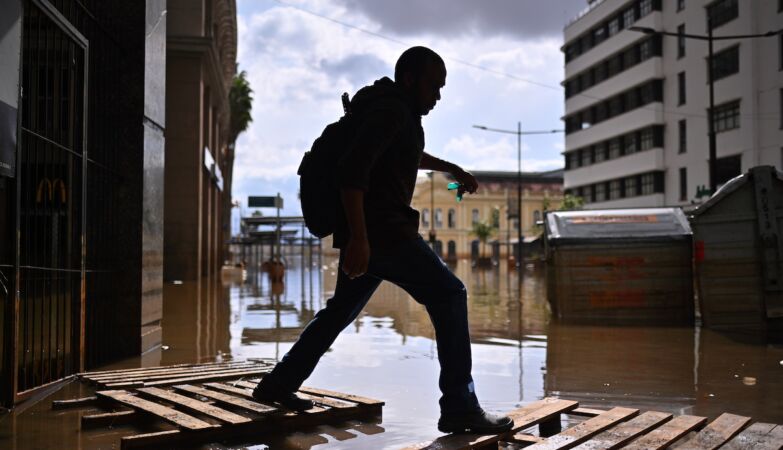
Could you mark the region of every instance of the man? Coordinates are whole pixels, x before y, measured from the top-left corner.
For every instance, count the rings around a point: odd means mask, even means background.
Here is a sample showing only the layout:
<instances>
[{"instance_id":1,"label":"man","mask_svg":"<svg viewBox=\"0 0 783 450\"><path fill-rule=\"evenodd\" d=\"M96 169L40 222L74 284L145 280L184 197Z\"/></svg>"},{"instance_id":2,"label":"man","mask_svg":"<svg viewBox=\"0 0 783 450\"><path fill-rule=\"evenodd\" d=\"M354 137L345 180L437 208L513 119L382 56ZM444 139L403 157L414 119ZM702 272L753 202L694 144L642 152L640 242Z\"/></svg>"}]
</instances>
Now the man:
<instances>
[{"instance_id":1,"label":"man","mask_svg":"<svg viewBox=\"0 0 783 450\"><path fill-rule=\"evenodd\" d=\"M337 178L346 217L337 223L333 244L340 249L340 269L334 295L308 325L292 348L254 390L253 396L260 401L273 401L295 410L308 410L314 403L295 394L342 330L356 318L381 282L386 280L400 286L427 309L435 330L440 365L441 413L438 428L444 432L465 432L498 433L510 429L513 424L510 418L486 413L479 405L471 375L471 354L468 324L466 289L418 234L419 214L410 205L419 169L449 172L461 183L460 192L475 192L479 184L473 176L458 166L425 153L421 116L428 114L436 105L446 78L445 64L439 55L426 47L413 47L402 53L395 67L395 81L384 78L358 91L351 103L351 111L359 121L356 137L338 165Z\"/></svg>"}]
</instances>

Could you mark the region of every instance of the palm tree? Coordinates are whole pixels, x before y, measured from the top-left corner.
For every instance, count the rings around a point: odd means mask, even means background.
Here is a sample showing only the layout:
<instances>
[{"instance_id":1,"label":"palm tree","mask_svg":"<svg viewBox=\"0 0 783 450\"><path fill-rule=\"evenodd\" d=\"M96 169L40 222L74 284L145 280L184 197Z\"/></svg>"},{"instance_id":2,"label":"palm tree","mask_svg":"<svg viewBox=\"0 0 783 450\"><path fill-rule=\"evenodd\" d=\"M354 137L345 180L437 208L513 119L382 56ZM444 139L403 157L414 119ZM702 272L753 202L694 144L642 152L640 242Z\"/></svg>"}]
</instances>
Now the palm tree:
<instances>
[{"instance_id":1,"label":"palm tree","mask_svg":"<svg viewBox=\"0 0 783 450\"><path fill-rule=\"evenodd\" d=\"M495 229L489 222L483 221L484 222L475 222L472 227L471 234L477 237L482 244L481 253L481 258L484 259L485 251L485 246L488 239L491 236Z\"/></svg>"},{"instance_id":2,"label":"palm tree","mask_svg":"<svg viewBox=\"0 0 783 450\"><path fill-rule=\"evenodd\" d=\"M224 158L224 169L223 174L224 178L223 215L223 243L228 242L231 236L232 185L232 180L236 141L241 133L245 132L252 121L252 112L253 92L246 77L246 72L242 71L234 76L229 93L229 101L230 117L228 145Z\"/></svg>"}]
</instances>

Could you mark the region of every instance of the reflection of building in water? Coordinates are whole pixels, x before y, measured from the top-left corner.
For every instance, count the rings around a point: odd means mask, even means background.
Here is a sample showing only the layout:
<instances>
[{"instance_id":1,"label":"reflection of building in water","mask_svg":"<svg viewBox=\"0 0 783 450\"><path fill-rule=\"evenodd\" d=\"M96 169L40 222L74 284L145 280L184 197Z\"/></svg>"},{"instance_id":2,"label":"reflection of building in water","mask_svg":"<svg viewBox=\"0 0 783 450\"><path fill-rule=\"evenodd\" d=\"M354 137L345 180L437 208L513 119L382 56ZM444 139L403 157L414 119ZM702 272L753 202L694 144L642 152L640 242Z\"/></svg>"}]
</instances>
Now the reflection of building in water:
<instances>
[{"instance_id":1,"label":"reflection of building in water","mask_svg":"<svg viewBox=\"0 0 783 450\"><path fill-rule=\"evenodd\" d=\"M229 328L231 317L230 287L222 285L219 279L207 277L194 281L186 281L179 285L168 283L164 284L163 318L163 344L168 347L162 354L160 364L210 361L219 353L230 354L230 332Z\"/></svg>"},{"instance_id":2,"label":"reflection of building in water","mask_svg":"<svg viewBox=\"0 0 783 450\"><path fill-rule=\"evenodd\" d=\"M447 184L453 180L450 176L442 173L435 173L434 180L430 176L418 179L411 206L419 211L421 219L419 232L427 240L431 229L436 233L436 249L444 259L451 260L476 256L481 251L476 237L470 234L475 222L489 222L499 229L489 242L497 242L495 249L488 245L486 257L496 252L495 256L505 256L507 243L517 243L517 230L519 222L517 195L517 172L497 172L473 171L480 184L478 191L474 195L466 194L460 203L455 200L456 191L447 191ZM539 235L540 231L535 225L537 221L542 220L543 210L557 208L562 198L562 169L548 172L522 174L522 233L524 238L532 238Z\"/></svg>"}]
</instances>

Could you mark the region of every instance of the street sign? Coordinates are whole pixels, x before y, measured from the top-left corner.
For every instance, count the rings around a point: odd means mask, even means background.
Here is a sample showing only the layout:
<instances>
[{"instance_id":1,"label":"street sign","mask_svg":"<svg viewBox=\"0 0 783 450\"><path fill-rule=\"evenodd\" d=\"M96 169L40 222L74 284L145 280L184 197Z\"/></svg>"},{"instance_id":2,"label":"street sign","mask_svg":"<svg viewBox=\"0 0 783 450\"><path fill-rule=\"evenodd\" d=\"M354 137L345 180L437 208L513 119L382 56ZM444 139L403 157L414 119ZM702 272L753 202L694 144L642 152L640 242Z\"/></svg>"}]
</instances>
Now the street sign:
<instances>
[{"instance_id":1,"label":"street sign","mask_svg":"<svg viewBox=\"0 0 783 450\"><path fill-rule=\"evenodd\" d=\"M248 207L259 208L265 207L278 208L283 208L283 201L282 197L276 196L248 196Z\"/></svg>"}]
</instances>

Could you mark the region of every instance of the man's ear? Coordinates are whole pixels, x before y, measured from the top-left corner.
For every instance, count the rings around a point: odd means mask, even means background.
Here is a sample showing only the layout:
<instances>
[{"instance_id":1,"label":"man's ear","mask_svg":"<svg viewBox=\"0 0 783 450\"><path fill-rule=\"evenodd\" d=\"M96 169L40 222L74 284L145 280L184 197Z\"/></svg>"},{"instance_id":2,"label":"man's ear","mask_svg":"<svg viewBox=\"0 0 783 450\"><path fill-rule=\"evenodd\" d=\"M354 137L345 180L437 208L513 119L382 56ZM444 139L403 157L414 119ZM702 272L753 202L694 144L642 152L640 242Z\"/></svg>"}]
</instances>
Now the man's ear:
<instances>
[{"instance_id":1,"label":"man's ear","mask_svg":"<svg viewBox=\"0 0 783 450\"><path fill-rule=\"evenodd\" d=\"M402 83L405 88L411 88L415 83L415 78L412 72L408 71L403 74L403 78Z\"/></svg>"}]
</instances>

